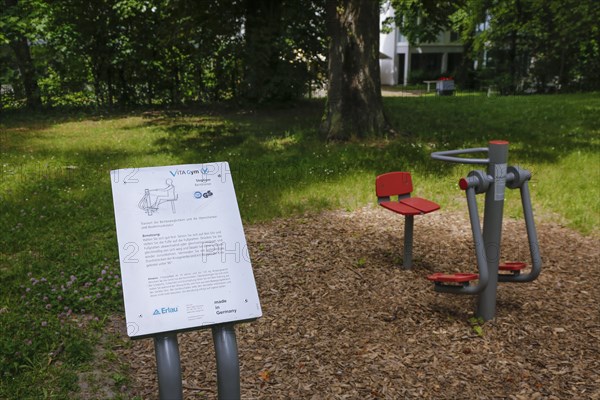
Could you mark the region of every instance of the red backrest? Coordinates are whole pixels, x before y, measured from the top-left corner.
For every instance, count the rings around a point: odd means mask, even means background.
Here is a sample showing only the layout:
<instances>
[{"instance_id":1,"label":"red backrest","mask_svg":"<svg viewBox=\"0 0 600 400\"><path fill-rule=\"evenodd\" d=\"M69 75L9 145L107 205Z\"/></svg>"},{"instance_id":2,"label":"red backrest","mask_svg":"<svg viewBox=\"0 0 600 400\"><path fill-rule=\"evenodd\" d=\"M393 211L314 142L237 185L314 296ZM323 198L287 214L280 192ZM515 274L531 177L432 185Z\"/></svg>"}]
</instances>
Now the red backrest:
<instances>
[{"instance_id":1,"label":"red backrest","mask_svg":"<svg viewBox=\"0 0 600 400\"><path fill-rule=\"evenodd\" d=\"M390 172L377 176L376 181L376 191L377 197L387 197L397 195L401 195L410 194L413 190L411 175L409 172Z\"/></svg>"}]
</instances>

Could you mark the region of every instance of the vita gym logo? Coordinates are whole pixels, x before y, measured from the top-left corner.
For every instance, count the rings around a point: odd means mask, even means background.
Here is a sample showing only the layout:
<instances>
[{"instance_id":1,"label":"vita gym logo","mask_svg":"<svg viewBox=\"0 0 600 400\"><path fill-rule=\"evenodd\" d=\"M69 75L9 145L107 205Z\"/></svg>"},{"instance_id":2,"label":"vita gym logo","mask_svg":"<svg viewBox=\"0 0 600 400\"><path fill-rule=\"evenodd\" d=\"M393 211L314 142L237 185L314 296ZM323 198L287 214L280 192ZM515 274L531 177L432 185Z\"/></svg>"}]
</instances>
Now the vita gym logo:
<instances>
[{"instance_id":1,"label":"vita gym logo","mask_svg":"<svg viewBox=\"0 0 600 400\"><path fill-rule=\"evenodd\" d=\"M174 177L178 175L196 175L201 173L201 171L199 170L182 170L176 169L178 170L170 171L169 171L172 176Z\"/></svg>"},{"instance_id":2,"label":"vita gym logo","mask_svg":"<svg viewBox=\"0 0 600 400\"><path fill-rule=\"evenodd\" d=\"M174 177L180 175L196 175L200 174L204 175L208 175L209 171L209 167L204 167L199 170L189 170L191 169L186 170L182 170L178 169L171 171L169 171L172 176Z\"/></svg>"},{"instance_id":3,"label":"vita gym logo","mask_svg":"<svg viewBox=\"0 0 600 400\"><path fill-rule=\"evenodd\" d=\"M166 314L177 313L178 311L178 307L161 307L163 308L158 308L154 310L153 315L156 316Z\"/></svg>"}]
</instances>

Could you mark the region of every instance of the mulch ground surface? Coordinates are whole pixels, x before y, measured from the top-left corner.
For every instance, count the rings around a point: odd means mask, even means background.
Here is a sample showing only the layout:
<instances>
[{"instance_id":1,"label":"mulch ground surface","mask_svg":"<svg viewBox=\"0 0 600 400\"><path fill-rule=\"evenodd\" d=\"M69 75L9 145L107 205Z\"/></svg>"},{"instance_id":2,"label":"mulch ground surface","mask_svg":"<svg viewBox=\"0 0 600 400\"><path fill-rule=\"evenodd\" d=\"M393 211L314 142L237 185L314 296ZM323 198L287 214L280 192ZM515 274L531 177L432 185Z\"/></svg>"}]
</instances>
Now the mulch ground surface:
<instances>
[{"instance_id":1,"label":"mulch ground surface","mask_svg":"<svg viewBox=\"0 0 600 400\"><path fill-rule=\"evenodd\" d=\"M264 316L255 322L237 325L242 399L600 399L600 259L598 238L583 236L556 224L537 224L543 264L542 275L533 283L498 285L496 318L480 327L473 319L474 297L435 293L426 276L433 272L477 272L468 216L441 212L415 218L414 268L410 270L401 269L403 218L382 209L367 208L353 212L336 211L269 222L245 227ZM216 369L211 332L204 330L179 335L185 399L217 398ZM119 359L131 367L127 395L150 399L158 398L153 340L137 340L119 350ZM504 219L502 249L503 261L530 261L524 222ZM125 338L124 322L117 327Z\"/></svg>"}]
</instances>

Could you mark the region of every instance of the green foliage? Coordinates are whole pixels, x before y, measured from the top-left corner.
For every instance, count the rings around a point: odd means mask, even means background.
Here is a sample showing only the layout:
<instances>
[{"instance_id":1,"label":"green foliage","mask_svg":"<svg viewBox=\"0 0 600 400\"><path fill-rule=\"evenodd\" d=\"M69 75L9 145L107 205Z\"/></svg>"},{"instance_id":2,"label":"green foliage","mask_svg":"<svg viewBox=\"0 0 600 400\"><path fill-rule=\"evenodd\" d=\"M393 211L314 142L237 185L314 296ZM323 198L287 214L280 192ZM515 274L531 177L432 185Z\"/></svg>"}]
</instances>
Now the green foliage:
<instances>
[{"instance_id":1,"label":"green foliage","mask_svg":"<svg viewBox=\"0 0 600 400\"><path fill-rule=\"evenodd\" d=\"M478 336L483 337L484 335L483 326L485 322L482 317L472 317L468 319L468 321L471 326L472 331Z\"/></svg>"},{"instance_id":2,"label":"green foliage","mask_svg":"<svg viewBox=\"0 0 600 400\"><path fill-rule=\"evenodd\" d=\"M600 16L600 8L596 2L590 1L577 2L569 1L555 1L547 2L532 0L497 3L485 9L489 19L488 27L473 42L480 51L487 47L490 72L499 78L496 83L504 93L533 89L540 91L567 89L587 90L600 88L598 74L587 69L588 65L597 71L599 61L592 61L600 44L596 22Z\"/></svg>"},{"instance_id":3,"label":"green foliage","mask_svg":"<svg viewBox=\"0 0 600 400\"><path fill-rule=\"evenodd\" d=\"M3 4L2 11L0 14L0 44L7 44L19 36L24 36L32 42L44 37L48 22L48 12L49 8L45 1L37 0L20 0L13 6L9 6L8 3Z\"/></svg>"},{"instance_id":4,"label":"green foliage","mask_svg":"<svg viewBox=\"0 0 600 400\"><path fill-rule=\"evenodd\" d=\"M394 0L392 4L396 13L395 23L413 44L434 40L440 30L452 29L460 34L470 61L478 61L478 71L484 70L478 77L480 86L494 85L504 94L534 90L540 92L562 90L598 90L600 86L600 76L597 72L600 67L600 36L597 22L600 18L600 4L593 0L577 1L547 0L515 0L500 2L469 0L455 2L432 1ZM467 82L470 65L464 64L458 76Z\"/></svg>"},{"instance_id":5,"label":"green foliage","mask_svg":"<svg viewBox=\"0 0 600 400\"><path fill-rule=\"evenodd\" d=\"M325 22L321 19L325 12L321 1L306 0L282 2L278 0L262 1L248 0L245 16L244 34L245 38L244 95L249 100L262 102L267 101L281 102L300 98L307 92L309 83L323 78L325 67L323 56L327 52L324 37Z\"/></svg>"},{"instance_id":6,"label":"green foliage","mask_svg":"<svg viewBox=\"0 0 600 400\"><path fill-rule=\"evenodd\" d=\"M14 54L9 45L19 38L27 39L33 58L32 71L39 82L45 106L105 106L143 104L149 105L238 101L256 103L289 101L306 96L311 85L321 86L325 80L327 45L323 0L276 1L272 0L243 0L234 2L175 0L103 0L92 3L82 0L18 0L15 6L4 7L0 13L0 85L11 85L14 92L1 94L0 110L23 106L26 93L23 73L19 71ZM392 5L396 11L395 22L412 43L434 40L440 30L450 29L460 33L467 57L455 77L460 84L474 86L496 86L503 94L534 90L538 92L562 90L598 90L600 86L600 47L599 36L600 4L594 0L576 1L513 0L505 2L492 2L480 0L442 1L393 0ZM479 66L476 74L471 68L475 60Z\"/></svg>"},{"instance_id":7,"label":"green foliage","mask_svg":"<svg viewBox=\"0 0 600 400\"><path fill-rule=\"evenodd\" d=\"M288 2L255 2L248 0L233 3L214 0L199 2L184 0L105 0L93 3L81 0L62 0L51 2L36 0L20 0L17 5L0 14L0 45L21 34L29 39L45 106L69 105L79 100L101 106L140 104L177 104L193 102L211 102L243 98L253 87L252 101L287 100L302 97L307 93L309 82L322 79L325 64L321 57L325 54L322 23L319 16L320 2L311 0ZM0 79L10 76L10 84L16 87L22 83L11 54L9 60L0 67ZM278 14L264 17L254 3L268 9L272 6L281 10ZM249 35L249 16L258 13L261 17L253 30L254 36ZM250 83L253 74L257 74L260 85Z\"/></svg>"},{"instance_id":8,"label":"green foliage","mask_svg":"<svg viewBox=\"0 0 600 400\"><path fill-rule=\"evenodd\" d=\"M419 43L430 42L434 42L440 31L446 30L451 27L452 16L463 8L467 2L466 0L456 1L447 1L443 0L431 1L399 0L392 0L391 4L395 12L395 16L394 23L413 45Z\"/></svg>"}]
</instances>

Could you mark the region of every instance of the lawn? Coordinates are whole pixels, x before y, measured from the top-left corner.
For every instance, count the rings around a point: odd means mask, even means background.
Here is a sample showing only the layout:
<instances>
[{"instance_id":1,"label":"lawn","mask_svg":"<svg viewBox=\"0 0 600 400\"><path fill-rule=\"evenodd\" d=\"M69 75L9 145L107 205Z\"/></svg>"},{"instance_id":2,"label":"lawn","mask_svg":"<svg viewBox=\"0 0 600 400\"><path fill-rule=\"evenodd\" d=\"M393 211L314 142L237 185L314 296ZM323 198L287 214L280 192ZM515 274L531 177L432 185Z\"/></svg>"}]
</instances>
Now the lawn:
<instances>
[{"instance_id":1,"label":"lawn","mask_svg":"<svg viewBox=\"0 0 600 400\"><path fill-rule=\"evenodd\" d=\"M392 170L411 170L417 194L434 200L447 210L464 209L463 196L456 182L473 168L430 160L431 151L485 146L489 139L505 139L511 143L509 161L532 171L531 191L537 220L559 222L588 235L597 235L600 219L600 97L597 93L547 96L491 97L472 95L449 97L398 97L385 99L385 107L398 136L341 143L327 143L317 130L324 106L322 101L305 102L292 107L249 110L210 107L175 111L156 111L26 114L0 116L0 197L3 206L0 212L0 277L2 284L0 299L0 355L1 375L0 398L63 398L76 396L78 371L89 369L107 315L123 312L109 173L111 169L229 160L242 216L246 224L282 217L331 209L351 210L373 204L375 175ZM506 214L519 218L521 211L517 193L508 193ZM115 386L126 384L127 372L126 367L113 378Z\"/></svg>"}]
</instances>

